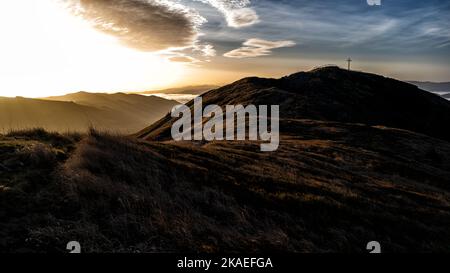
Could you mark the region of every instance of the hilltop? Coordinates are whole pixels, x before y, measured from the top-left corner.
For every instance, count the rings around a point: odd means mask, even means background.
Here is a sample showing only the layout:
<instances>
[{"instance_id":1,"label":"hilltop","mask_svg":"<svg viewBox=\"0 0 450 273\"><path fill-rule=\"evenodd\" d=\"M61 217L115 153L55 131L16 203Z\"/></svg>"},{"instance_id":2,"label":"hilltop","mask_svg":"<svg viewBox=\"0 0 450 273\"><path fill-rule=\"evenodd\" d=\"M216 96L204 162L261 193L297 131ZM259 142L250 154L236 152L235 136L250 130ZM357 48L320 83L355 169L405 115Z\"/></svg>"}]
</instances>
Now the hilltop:
<instances>
[{"instance_id":1,"label":"hilltop","mask_svg":"<svg viewBox=\"0 0 450 273\"><path fill-rule=\"evenodd\" d=\"M300 72L280 79L246 78L226 86L210 91L202 96L204 105L216 104L222 107L228 104L233 105L247 105L251 104L260 105L280 105L280 118L285 119L305 119L384 126L409 130L450 141L450 128L446 125L450 123L450 102L438 96L419 89L414 85L372 74L344 70L337 67L326 67L308 72ZM138 133L137 135L146 139L165 140L170 139L170 128L173 120L169 115ZM192 102L187 105L193 106Z\"/></svg>"}]
</instances>

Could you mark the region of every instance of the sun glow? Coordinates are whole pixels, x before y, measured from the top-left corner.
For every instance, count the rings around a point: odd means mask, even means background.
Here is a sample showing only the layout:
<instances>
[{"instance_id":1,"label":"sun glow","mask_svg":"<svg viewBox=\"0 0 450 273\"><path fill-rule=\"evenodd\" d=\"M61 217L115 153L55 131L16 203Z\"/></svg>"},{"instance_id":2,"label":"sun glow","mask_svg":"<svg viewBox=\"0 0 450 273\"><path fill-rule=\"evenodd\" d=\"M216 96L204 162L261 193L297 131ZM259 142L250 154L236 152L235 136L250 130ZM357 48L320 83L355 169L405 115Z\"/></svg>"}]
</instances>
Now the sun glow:
<instances>
[{"instance_id":1,"label":"sun glow","mask_svg":"<svg viewBox=\"0 0 450 273\"><path fill-rule=\"evenodd\" d=\"M120 45L115 38L102 34L90 27L88 23L72 15L63 6L61 0L22 0L18 1L0 1L0 29L2 36L0 47L0 96L7 96L42 97L78 91L114 92L121 91L139 91L169 86L181 78L185 70L182 64L173 63L156 54L136 51Z\"/></svg>"}]
</instances>

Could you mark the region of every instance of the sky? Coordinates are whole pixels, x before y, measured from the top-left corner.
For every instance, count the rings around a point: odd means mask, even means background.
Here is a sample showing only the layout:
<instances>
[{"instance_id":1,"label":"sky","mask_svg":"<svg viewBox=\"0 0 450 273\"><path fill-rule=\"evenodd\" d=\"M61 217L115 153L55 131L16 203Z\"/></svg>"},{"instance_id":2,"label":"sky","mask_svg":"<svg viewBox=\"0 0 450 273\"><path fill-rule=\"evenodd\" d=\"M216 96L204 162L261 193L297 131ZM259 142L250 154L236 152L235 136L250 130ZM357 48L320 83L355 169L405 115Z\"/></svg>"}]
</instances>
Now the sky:
<instances>
[{"instance_id":1,"label":"sky","mask_svg":"<svg viewBox=\"0 0 450 273\"><path fill-rule=\"evenodd\" d=\"M346 67L348 57L353 58L352 69L375 73L403 80L434 81L450 81L450 1L436 0L418 1L402 0L144 0L13 0L0 2L0 96L42 97L80 91L99 92L131 92L201 84L222 85L247 76L278 77L328 64Z\"/></svg>"}]
</instances>

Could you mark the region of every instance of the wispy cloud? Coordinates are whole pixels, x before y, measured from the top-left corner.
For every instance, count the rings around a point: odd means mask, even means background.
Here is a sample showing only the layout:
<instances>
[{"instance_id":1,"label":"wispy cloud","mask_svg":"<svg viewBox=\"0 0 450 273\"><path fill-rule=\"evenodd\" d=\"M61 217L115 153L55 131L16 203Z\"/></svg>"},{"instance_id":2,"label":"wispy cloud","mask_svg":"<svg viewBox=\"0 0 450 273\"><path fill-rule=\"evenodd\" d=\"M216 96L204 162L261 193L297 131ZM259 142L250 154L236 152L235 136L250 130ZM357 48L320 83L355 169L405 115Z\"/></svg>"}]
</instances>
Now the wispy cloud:
<instances>
[{"instance_id":1,"label":"wispy cloud","mask_svg":"<svg viewBox=\"0 0 450 273\"><path fill-rule=\"evenodd\" d=\"M247 6L251 4L250 0L196 0L209 4L223 13L227 22L228 26L235 28L239 28L253 25L259 22L259 17L255 10Z\"/></svg>"},{"instance_id":2,"label":"wispy cloud","mask_svg":"<svg viewBox=\"0 0 450 273\"><path fill-rule=\"evenodd\" d=\"M225 57L232 58L250 58L270 55L273 49L281 48L286 47L292 47L296 45L296 43L292 41L271 41L260 39L254 38L248 40L244 42L242 47L231 51L224 54Z\"/></svg>"},{"instance_id":3,"label":"wispy cloud","mask_svg":"<svg viewBox=\"0 0 450 273\"><path fill-rule=\"evenodd\" d=\"M449 17L450 2L442 0L419 1L411 2L406 0L392 1L385 1L381 7L374 7L367 5L366 1L361 1L357 3L353 0L341 0L338 4L333 0L310 1L304 0L292 1L264 0L258 3L258 12L263 19L259 28L252 31L254 36L270 33L272 39L292 39L297 36L301 37L304 44L308 46L310 51L324 51L328 53L332 48L343 49L349 49L353 51L385 51L389 53L403 54L407 51L418 51L431 50L436 46L445 44L449 39Z\"/></svg>"},{"instance_id":4,"label":"wispy cloud","mask_svg":"<svg viewBox=\"0 0 450 273\"><path fill-rule=\"evenodd\" d=\"M213 57L217 55L217 53L213 45L209 44L198 44L193 47L193 51L196 52L200 52L203 57Z\"/></svg>"},{"instance_id":5,"label":"wispy cloud","mask_svg":"<svg viewBox=\"0 0 450 273\"><path fill-rule=\"evenodd\" d=\"M160 51L159 54L161 56L165 56L168 60L172 62L185 63L192 63L199 64L205 62L210 62L212 57L216 57L217 53L213 45L207 43L203 43L197 42L193 46L177 49L169 49L164 51Z\"/></svg>"},{"instance_id":6,"label":"wispy cloud","mask_svg":"<svg viewBox=\"0 0 450 273\"><path fill-rule=\"evenodd\" d=\"M198 62L197 61L195 58L188 56L173 56L175 57L170 57L169 60L173 62L188 63Z\"/></svg>"}]
</instances>

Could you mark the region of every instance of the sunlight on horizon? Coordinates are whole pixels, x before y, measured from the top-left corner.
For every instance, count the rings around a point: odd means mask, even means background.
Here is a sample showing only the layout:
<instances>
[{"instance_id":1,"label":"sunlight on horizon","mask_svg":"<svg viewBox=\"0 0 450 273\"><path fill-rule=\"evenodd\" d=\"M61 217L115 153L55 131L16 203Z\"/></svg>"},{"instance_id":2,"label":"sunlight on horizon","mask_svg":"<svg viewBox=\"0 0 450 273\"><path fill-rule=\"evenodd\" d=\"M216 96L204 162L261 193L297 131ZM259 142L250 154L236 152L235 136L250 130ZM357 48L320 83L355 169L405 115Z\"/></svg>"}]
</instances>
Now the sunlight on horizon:
<instances>
[{"instance_id":1,"label":"sunlight on horizon","mask_svg":"<svg viewBox=\"0 0 450 273\"><path fill-rule=\"evenodd\" d=\"M79 91L104 92L133 91L141 91L169 86L181 78L185 70L182 64L171 62L156 54L140 52L121 46L116 39L101 33L90 27L88 23L72 15L54 0L23 0L19 1L1 1L0 6L0 27L3 37L0 46L0 96L44 97L54 95L59 95Z\"/></svg>"}]
</instances>

